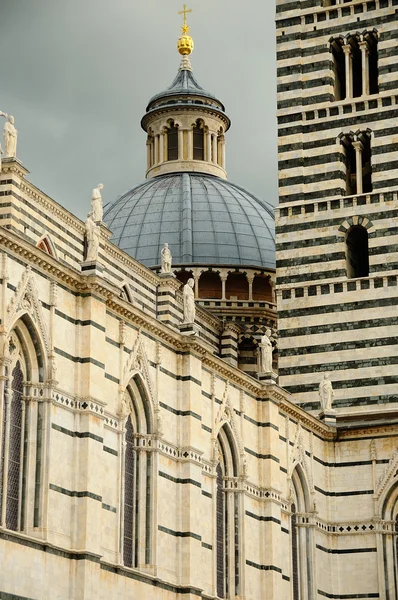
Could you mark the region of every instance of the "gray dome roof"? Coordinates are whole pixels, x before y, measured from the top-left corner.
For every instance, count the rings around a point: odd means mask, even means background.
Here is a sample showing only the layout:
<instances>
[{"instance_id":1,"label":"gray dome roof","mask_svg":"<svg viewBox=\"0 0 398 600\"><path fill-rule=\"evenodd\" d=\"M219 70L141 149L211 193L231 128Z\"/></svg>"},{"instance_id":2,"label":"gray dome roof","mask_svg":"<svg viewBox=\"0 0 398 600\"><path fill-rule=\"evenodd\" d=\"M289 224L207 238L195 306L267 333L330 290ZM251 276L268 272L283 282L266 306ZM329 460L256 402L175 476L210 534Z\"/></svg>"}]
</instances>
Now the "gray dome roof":
<instances>
[{"instance_id":1,"label":"gray dome roof","mask_svg":"<svg viewBox=\"0 0 398 600\"><path fill-rule=\"evenodd\" d=\"M161 248L167 241L173 257L173 265L216 265L257 266L275 269L274 215L272 207L236 185L215 176L195 173L174 173L155 177L138 186L104 207L104 221L112 232L112 241L131 256L149 267L159 265Z\"/></svg>"},{"instance_id":2,"label":"gray dome roof","mask_svg":"<svg viewBox=\"0 0 398 600\"><path fill-rule=\"evenodd\" d=\"M212 94L202 88L197 81L190 69L184 69L180 68L172 84L164 91L157 94L150 99L147 109L148 110L154 102L160 99L164 99L165 103L170 102L170 98L177 96L186 95L193 96L191 95L203 96L216 101L220 108L224 109L223 104Z\"/></svg>"}]
</instances>

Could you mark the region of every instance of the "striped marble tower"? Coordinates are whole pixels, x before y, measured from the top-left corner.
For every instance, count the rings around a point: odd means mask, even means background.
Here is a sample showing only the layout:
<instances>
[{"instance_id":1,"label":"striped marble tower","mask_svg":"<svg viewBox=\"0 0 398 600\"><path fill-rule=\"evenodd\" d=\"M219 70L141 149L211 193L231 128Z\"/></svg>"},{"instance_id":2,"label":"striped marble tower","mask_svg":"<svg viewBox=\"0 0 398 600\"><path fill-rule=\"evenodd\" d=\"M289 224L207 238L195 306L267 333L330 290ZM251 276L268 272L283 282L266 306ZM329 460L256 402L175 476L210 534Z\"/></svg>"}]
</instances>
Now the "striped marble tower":
<instances>
[{"instance_id":1,"label":"striped marble tower","mask_svg":"<svg viewBox=\"0 0 398 600\"><path fill-rule=\"evenodd\" d=\"M398 0L309 0L297 1L277 0L279 203L277 211L277 282L279 329L279 380L281 385L294 394L295 401L306 409L320 411L318 387L324 373L328 372L334 388L334 407L345 413L377 411L377 405L398 408L398 120L397 14Z\"/></svg>"}]
</instances>

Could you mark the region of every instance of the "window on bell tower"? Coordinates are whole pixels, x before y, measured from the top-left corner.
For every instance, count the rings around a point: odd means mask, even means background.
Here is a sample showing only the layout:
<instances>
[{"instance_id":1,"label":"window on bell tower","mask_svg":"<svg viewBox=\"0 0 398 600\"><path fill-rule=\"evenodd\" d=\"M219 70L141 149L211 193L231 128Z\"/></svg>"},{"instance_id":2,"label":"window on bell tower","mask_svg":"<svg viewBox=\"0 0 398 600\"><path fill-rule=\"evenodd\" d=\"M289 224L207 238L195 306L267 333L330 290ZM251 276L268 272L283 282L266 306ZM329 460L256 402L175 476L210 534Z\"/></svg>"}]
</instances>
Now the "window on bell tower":
<instances>
[{"instance_id":1,"label":"window on bell tower","mask_svg":"<svg viewBox=\"0 0 398 600\"><path fill-rule=\"evenodd\" d=\"M369 274L369 259L368 232L363 226L353 226L348 232L346 238L347 275L348 278L352 278L367 277Z\"/></svg>"},{"instance_id":2,"label":"window on bell tower","mask_svg":"<svg viewBox=\"0 0 398 600\"><path fill-rule=\"evenodd\" d=\"M330 39L330 46L333 59L334 85L334 99L337 100L351 99L379 93L378 76L378 37L376 29L359 34L359 33L348 35L346 38L340 37Z\"/></svg>"},{"instance_id":3,"label":"window on bell tower","mask_svg":"<svg viewBox=\"0 0 398 600\"><path fill-rule=\"evenodd\" d=\"M193 160L204 160L204 127L202 122L198 120L195 125L193 129Z\"/></svg>"},{"instance_id":4,"label":"window on bell tower","mask_svg":"<svg viewBox=\"0 0 398 600\"><path fill-rule=\"evenodd\" d=\"M178 129L174 123L175 122L171 122L167 134L167 160L170 161L174 160L178 160Z\"/></svg>"},{"instance_id":5,"label":"window on bell tower","mask_svg":"<svg viewBox=\"0 0 398 600\"><path fill-rule=\"evenodd\" d=\"M346 171L346 195L350 195L368 193L372 192L372 168L371 137L371 133L368 129L367 131L347 134L341 136L341 143L344 149L344 160Z\"/></svg>"}]
</instances>

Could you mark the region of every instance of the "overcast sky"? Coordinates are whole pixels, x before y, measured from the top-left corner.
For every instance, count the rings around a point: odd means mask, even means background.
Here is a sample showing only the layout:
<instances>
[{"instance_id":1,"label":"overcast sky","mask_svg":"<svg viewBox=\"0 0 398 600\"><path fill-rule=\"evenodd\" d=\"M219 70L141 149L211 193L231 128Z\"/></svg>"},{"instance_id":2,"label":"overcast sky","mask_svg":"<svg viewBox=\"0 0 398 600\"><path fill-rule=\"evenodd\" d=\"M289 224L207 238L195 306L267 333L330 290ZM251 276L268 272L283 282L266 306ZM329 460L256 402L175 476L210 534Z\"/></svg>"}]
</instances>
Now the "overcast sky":
<instances>
[{"instance_id":1,"label":"overcast sky","mask_svg":"<svg viewBox=\"0 0 398 600\"><path fill-rule=\"evenodd\" d=\"M92 187L104 182L103 198L106 203L144 180L146 163L146 136L139 125L149 98L170 85L178 69L180 58L176 50L176 41L180 34L182 0L0 0L0 110L14 115L18 133L18 157L30 172L29 179L42 190L83 219L89 208ZM275 48L274 19L274 0L185 0L193 11L188 20L196 47L191 59L194 73L201 86L215 94L225 105L233 125L227 135L227 167L229 179L275 205L277 196Z\"/></svg>"}]
</instances>

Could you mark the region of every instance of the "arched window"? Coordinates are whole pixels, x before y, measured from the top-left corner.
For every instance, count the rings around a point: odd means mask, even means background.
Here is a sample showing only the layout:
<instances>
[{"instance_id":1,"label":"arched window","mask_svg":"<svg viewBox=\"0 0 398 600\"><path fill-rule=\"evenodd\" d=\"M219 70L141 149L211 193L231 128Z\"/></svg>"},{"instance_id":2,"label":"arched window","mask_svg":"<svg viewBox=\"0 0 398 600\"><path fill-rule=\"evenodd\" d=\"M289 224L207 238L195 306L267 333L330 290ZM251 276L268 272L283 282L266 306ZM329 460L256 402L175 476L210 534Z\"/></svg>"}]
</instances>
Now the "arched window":
<instances>
[{"instance_id":1,"label":"arched window","mask_svg":"<svg viewBox=\"0 0 398 600\"><path fill-rule=\"evenodd\" d=\"M193 160L204 160L204 130L203 123L197 121L193 129Z\"/></svg>"},{"instance_id":2,"label":"arched window","mask_svg":"<svg viewBox=\"0 0 398 600\"><path fill-rule=\"evenodd\" d=\"M269 276L257 274L254 278L252 286L252 296L254 301L262 301L266 300L267 301L272 302L272 290L270 282L270 278Z\"/></svg>"},{"instance_id":3,"label":"arched window","mask_svg":"<svg viewBox=\"0 0 398 600\"><path fill-rule=\"evenodd\" d=\"M343 40L340 38L331 40L331 48L333 59L334 81L334 96L335 100L344 100L346 97L346 62L344 53L343 48Z\"/></svg>"},{"instance_id":4,"label":"arched window","mask_svg":"<svg viewBox=\"0 0 398 600\"><path fill-rule=\"evenodd\" d=\"M348 232L346 238L347 275L348 278L367 277L369 274L369 259L368 232L363 226L353 226Z\"/></svg>"},{"instance_id":5,"label":"arched window","mask_svg":"<svg viewBox=\"0 0 398 600\"><path fill-rule=\"evenodd\" d=\"M228 276L226 283L226 298L230 300L244 300L248 301L249 297L249 286L247 278L245 273L237 272L231 272Z\"/></svg>"},{"instance_id":6,"label":"arched window","mask_svg":"<svg viewBox=\"0 0 398 600\"><path fill-rule=\"evenodd\" d=\"M24 399L24 380L34 381L35 376L40 376L40 352L37 341L30 336L28 326L33 333L32 323L24 316L9 337L7 344L8 365L5 369L4 395L0 402L1 411L0 432L0 524L9 529L17 531L24 530L28 522L34 526L40 526L40 496L42 465L42 446L43 408L33 402L27 405ZM36 436L36 448L28 446L28 422L37 421ZM27 512L26 502L28 485L32 488L33 504ZM33 468L34 479L29 480L27 470L28 450L30 454L30 462ZM30 356L30 352L35 355L35 349L38 356Z\"/></svg>"},{"instance_id":7,"label":"arched window","mask_svg":"<svg viewBox=\"0 0 398 600\"><path fill-rule=\"evenodd\" d=\"M126 419L123 460L123 492L122 521L123 525L122 546L123 562L125 566L134 568L144 564L150 564L151 558L151 545L152 525L151 521L152 483L152 418L149 408L149 404L142 384L139 378L135 377L130 383L126 392L126 401L130 409L130 413Z\"/></svg>"},{"instance_id":8,"label":"arched window","mask_svg":"<svg viewBox=\"0 0 398 600\"><path fill-rule=\"evenodd\" d=\"M178 129L172 120L169 128L167 132L167 160L169 161L178 160Z\"/></svg>"},{"instance_id":9,"label":"arched window","mask_svg":"<svg viewBox=\"0 0 398 600\"><path fill-rule=\"evenodd\" d=\"M21 448L24 449L24 425L22 415L23 378L23 374L19 360L13 369L10 381L11 385L10 393L9 418L8 472L7 475L6 516L6 527L15 531L21 529L22 511L22 493L23 475L22 471L23 463L21 460Z\"/></svg>"},{"instance_id":10,"label":"arched window","mask_svg":"<svg viewBox=\"0 0 398 600\"><path fill-rule=\"evenodd\" d=\"M384 576L381 581L380 597L392 600L398 600L398 482L395 480L390 488L387 488L384 494L378 498L381 511L381 526L388 535L383 536L383 553L382 562L384 569Z\"/></svg>"},{"instance_id":11,"label":"arched window","mask_svg":"<svg viewBox=\"0 0 398 600\"><path fill-rule=\"evenodd\" d=\"M308 522L308 513L310 508L309 501L308 487L306 481L303 470L300 465L297 465L292 475L293 493L293 501L291 507L291 517L290 521L291 533L290 537L291 545L291 577L293 600L313 600L313 574L315 571L311 558L313 554L312 549L313 542L312 535L312 530L306 526Z\"/></svg>"},{"instance_id":12,"label":"arched window","mask_svg":"<svg viewBox=\"0 0 398 600\"><path fill-rule=\"evenodd\" d=\"M199 298L208 299L222 299L222 285L220 276L218 272L212 271L207 271L202 273L199 280Z\"/></svg>"},{"instance_id":13,"label":"arched window","mask_svg":"<svg viewBox=\"0 0 398 600\"><path fill-rule=\"evenodd\" d=\"M240 595L240 562L241 558L240 521L240 496L236 490L236 486L230 484L238 475L238 465L237 456L231 430L225 424L218 434L217 441L219 453L219 459L216 471L217 494L216 501L216 581L217 597L222 598L230 598Z\"/></svg>"},{"instance_id":14,"label":"arched window","mask_svg":"<svg viewBox=\"0 0 398 600\"><path fill-rule=\"evenodd\" d=\"M368 56L369 64L369 94L377 94L379 91L379 85L378 81L379 77L378 56L378 40L376 31L366 35L366 39L368 46L369 58Z\"/></svg>"},{"instance_id":15,"label":"arched window","mask_svg":"<svg viewBox=\"0 0 398 600\"><path fill-rule=\"evenodd\" d=\"M368 129L367 131L341 135L341 143L344 149L344 161L346 169L346 195L350 195L368 193L372 192L372 170L371 133Z\"/></svg>"},{"instance_id":16,"label":"arched window","mask_svg":"<svg viewBox=\"0 0 398 600\"><path fill-rule=\"evenodd\" d=\"M193 274L193 272L189 270L180 270L182 271L177 271L175 274L177 279L183 284L185 285L189 279L194 277Z\"/></svg>"}]
</instances>

